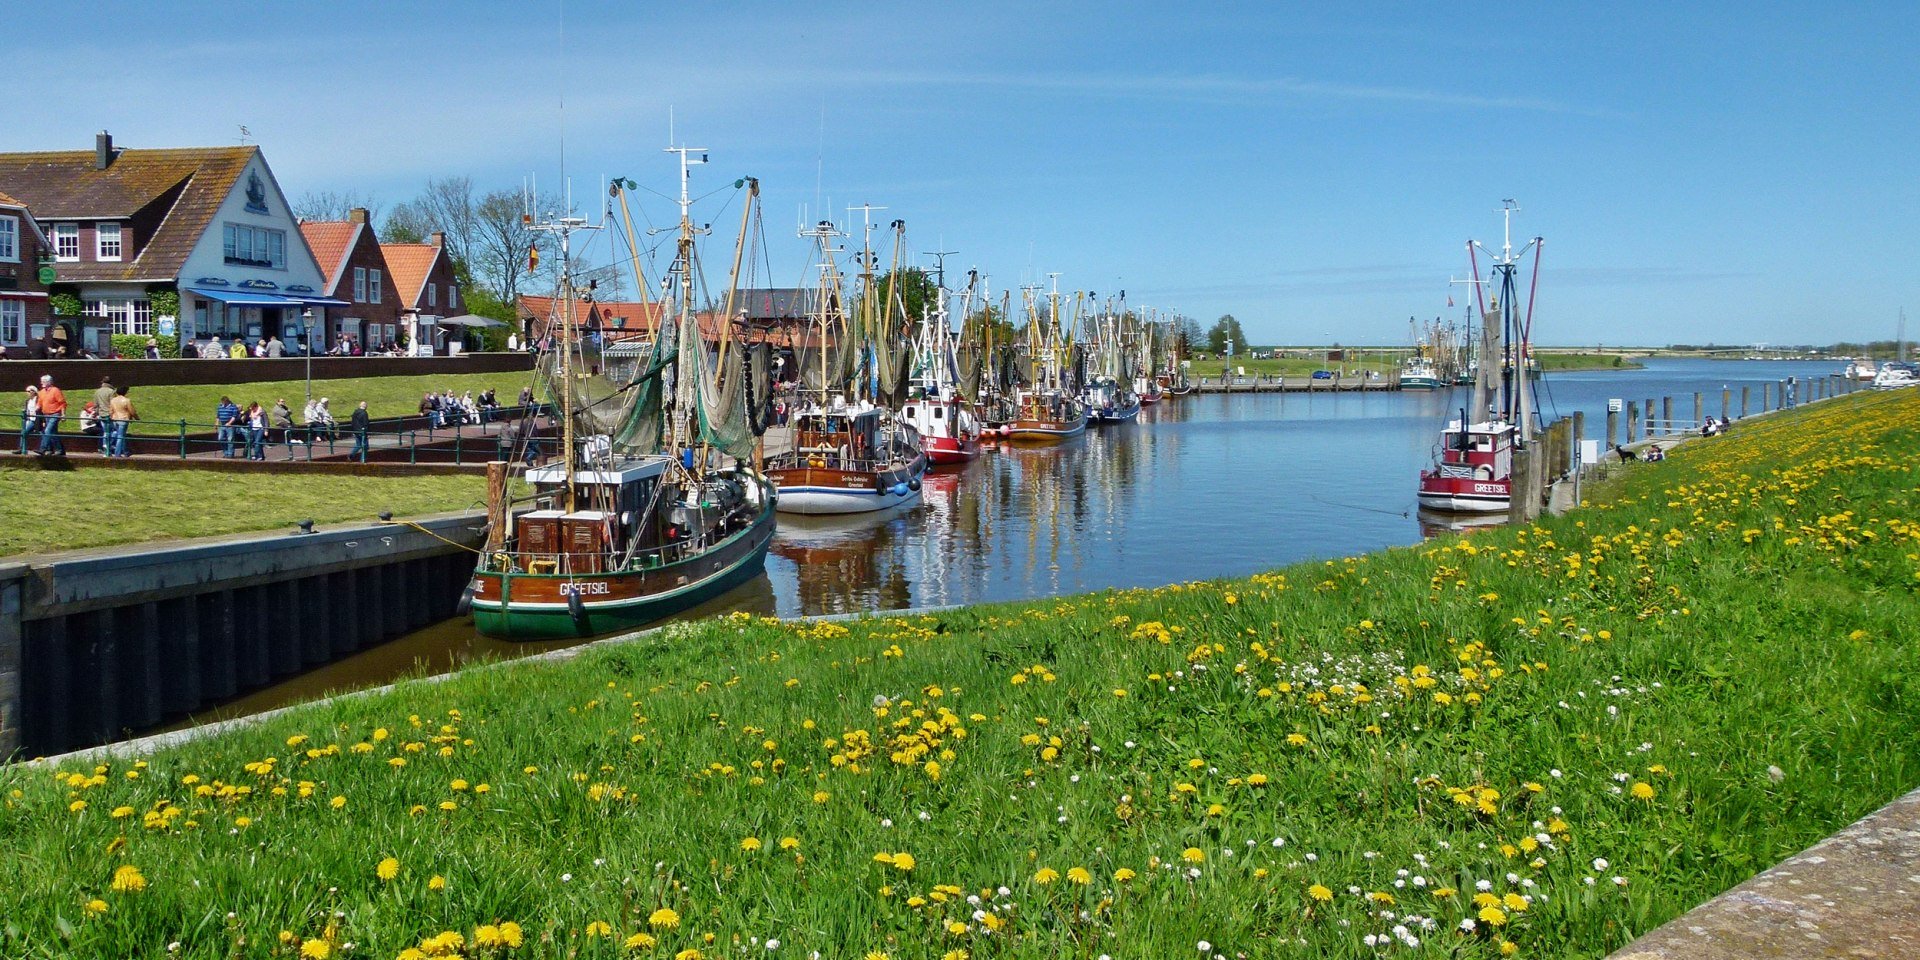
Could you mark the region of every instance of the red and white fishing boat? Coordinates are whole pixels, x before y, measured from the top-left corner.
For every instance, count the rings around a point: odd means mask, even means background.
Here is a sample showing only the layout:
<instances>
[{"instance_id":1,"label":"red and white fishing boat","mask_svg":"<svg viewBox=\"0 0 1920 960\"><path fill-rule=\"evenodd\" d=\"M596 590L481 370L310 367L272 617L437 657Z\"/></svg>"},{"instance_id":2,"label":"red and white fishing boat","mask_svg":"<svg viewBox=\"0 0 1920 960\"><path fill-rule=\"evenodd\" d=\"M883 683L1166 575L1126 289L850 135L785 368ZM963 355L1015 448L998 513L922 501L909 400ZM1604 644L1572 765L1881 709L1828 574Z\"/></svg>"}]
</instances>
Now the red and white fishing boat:
<instances>
[{"instance_id":1,"label":"red and white fishing boat","mask_svg":"<svg viewBox=\"0 0 1920 960\"><path fill-rule=\"evenodd\" d=\"M982 424L974 413L974 404L960 395L961 372L948 311L946 288L937 285L937 306L923 324L915 355L915 371L910 399L901 408L900 419L919 433L922 448L933 465L965 464L978 457L982 449ZM969 286L965 303L970 304L972 290Z\"/></svg>"},{"instance_id":2,"label":"red and white fishing boat","mask_svg":"<svg viewBox=\"0 0 1920 960\"><path fill-rule=\"evenodd\" d=\"M1510 487L1515 429L1511 423L1488 421L1464 426L1460 420L1451 420L1442 435L1440 455L1434 467L1421 473L1417 502L1424 508L1450 512L1504 512L1510 507Z\"/></svg>"},{"instance_id":3,"label":"red and white fishing boat","mask_svg":"<svg viewBox=\"0 0 1920 960\"><path fill-rule=\"evenodd\" d=\"M1535 237L1516 252L1511 244L1511 215L1517 208L1507 200L1505 238L1502 250L1492 256L1492 276L1483 284L1477 271L1476 242L1468 241L1474 299L1483 319L1476 347L1475 376L1470 404L1442 432L1433 467L1419 473L1418 504L1429 510L1471 513L1501 512L1511 508L1514 452L1533 443L1535 420L1531 377L1526 374L1525 358L1531 355L1532 296L1537 287L1541 238ZM1517 308L1516 265L1531 252L1533 263L1528 305L1523 315ZM1497 287L1490 303L1483 299L1486 285Z\"/></svg>"}]
</instances>

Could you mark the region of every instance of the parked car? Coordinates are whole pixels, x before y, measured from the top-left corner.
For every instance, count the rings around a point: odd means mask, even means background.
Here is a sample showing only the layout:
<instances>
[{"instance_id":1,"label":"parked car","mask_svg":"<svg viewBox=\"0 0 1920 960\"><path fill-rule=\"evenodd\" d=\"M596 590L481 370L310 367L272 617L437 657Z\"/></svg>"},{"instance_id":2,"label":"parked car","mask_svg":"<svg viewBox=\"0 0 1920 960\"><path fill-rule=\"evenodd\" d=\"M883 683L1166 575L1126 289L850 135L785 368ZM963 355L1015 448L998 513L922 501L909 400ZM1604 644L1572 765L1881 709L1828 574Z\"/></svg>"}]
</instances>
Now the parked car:
<instances>
[{"instance_id":1,"label":"parked car","mask_svg":"<svg viewBox=\"0 0 1920 960\"><path fill-rule=\"evenodd\" d=\"M1330 380L1336 378L1336 374L1332 371L1322 369L1314 371L1311 376L1314 380Z\"/></svg>"}]
</instances>

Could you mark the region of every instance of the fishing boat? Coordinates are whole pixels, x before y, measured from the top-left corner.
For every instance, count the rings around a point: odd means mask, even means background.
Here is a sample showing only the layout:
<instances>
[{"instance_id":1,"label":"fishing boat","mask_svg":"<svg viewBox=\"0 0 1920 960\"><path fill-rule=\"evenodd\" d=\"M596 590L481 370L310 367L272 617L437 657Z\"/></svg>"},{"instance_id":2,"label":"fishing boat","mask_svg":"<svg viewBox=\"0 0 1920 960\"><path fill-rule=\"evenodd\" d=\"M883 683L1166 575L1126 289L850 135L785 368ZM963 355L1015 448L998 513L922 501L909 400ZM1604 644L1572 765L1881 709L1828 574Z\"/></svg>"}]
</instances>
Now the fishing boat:
<instances>
[{"instance_id":1,"label":"fishing boat","mask_svg":"<svg viewBox=\"0 0 1920 960\"><path fill-rule=\"evenodd\" d=\"M1879 366L1875 360L1865 357L1858 357L1851 360L1844 369L1842 375L1848 379L1863 382L1873 382L1879 372Z\"/></svg>"},{"instance_id":2,"label":"fishing boat","mask_svg":"<svg viewBox=\"0 0 1920 960\"><path fill-rule=\"evenodd\" d=\"M1473 296L1483 319L1476 354L1478 360L1470 403L1442 429L1432 468L1420 472L1417 498L1421 508L1449 512L1499 512L1511 507L1514 454L1533 443L1535 424L1531 380L1523 363L1501 363L1498 357L1529 357L1531 334L1531 301L1524 315L1517 310L1516 266L1531 253L1534 278L1529 291L1537 290L1539 254L1543 239L1536 236L1516 252L1511 243L1511 217L1516 208L1509 200L1505 210L1505 242L1499 254L1493 254L1492 276L1485 285L1480 282L1475 251L1482 248L1469 240L1468 251L1473 273ZM1499 289L1489 302L1481 298L1486 285Z\"/></svg>"},{"instance_id":3,"label":"fishing boat","mask_svg":"<svg viewBox=\"0 0 1920 960\"><path fill-rule=\"evenodd\" d=\"M1084 370L1084 354L1063 331L1060 322L1060 296L1056 287L1049 295L1050 305L1046 318L1040 315L1034 288L1026 288L1026 301L1029 317L1026 371L1016 371L1026 382L1014 391L1009 420L997 426L1001 435L1012 442L1054 443L1085 433L1089 416L1078 389Z\"/></svg>"},{"instance_id":4,"label":"fishing boat","mask_svg":"<svg viewBox=\"0 0 1920 960\"><path fill-rule=\"evenodd\" d=\"M767 474L778 489L777 509L794 514L850 514L884 510L918 499L928 462L919 432L888 405L904 398L909 364L905 335L895 327L899 297L887 286L873 283L870 222L861 254L862 297L851 317L843 309L835 240L846 235L825 219L800 234L813 240L820 284L798 359L802 376L802 406L792 415L792 449L767 460ZM895 220L895 274L904 222Z\"/></svg>"},{"instance_id":5,"label":"fishing boat","mask_svg":"<svg viewBox=\"0 0 1920 960\"><path fill-rule=\"evenodd\" d=\"M1141 405L1139 394L1135 392L1135 342L1124 307L1124 292L1119 307L1110 301L1090 324L1093 334L1086 346L1090 367L1082 395L1089 425L1115 424L1133 421L1138 415Z\"/></svg>"},{"instance_id":6,"label":"fishing boat","mask_svg":"<svg viewBox=\"0 0 1920 960\"><path fill-rule=\"evenodd\" d=\"M1403 390L1431 390L1444 388L1449 385L1440 375L1433 360L1424 356L1411 357L1403 364L1400 375L1400 385Z\"/></svg>"},{"instance_id":7,"label":"fishing boat","mask_svg":"<svg viewBox=\"0 0 1920 960\"><path fill-rule=\"evenodd\" d=\"M577 323L588 288L575 282L570 235L603 228L578 217L561 217L533 228L558 238L561 272L547 331L555 346L541 360L538 377L561 423L558 461L523 472L532 494L516 500L508 497L508 463L489 464L488 537L465 599L480 634L514 641L580 637L641 626L713 598L761 574L775 525L775 487L752 463L764 417L751 398L766 398L767 351L737 345L723 326L710 346L693 306L699 268L687 189L690 165L705 162L703 150L669 147L680 156L681 188L678 248L645 366L627 383L608 380L600 343ZM758 183L749 179L740 182L748 190L747 211L757 202ZM636 255L634 266L640 291L649 290Z\"/></svg>"},{"instance_id":8,"label":"fishing boat","mask_svg":"<svg viewBox=\"0 0 1920 960\"><path fill-rule=\"evenodd\" d=\"M920 341L915 352L913 385L908 402L901 408L901 419L919 433L928 459L934 465L964 464L978 457L982 449L982 425L973 410L974 404L962 393L963 381L971 380L973 389L966 392L976 396L979 378L976 354L968 354L973 363L964 363L952 330L944 278L935 283L936 301L922 325ZM962 316L969 316L973 290L971 282L963 299Z\"/></svg>"}]
</instances>

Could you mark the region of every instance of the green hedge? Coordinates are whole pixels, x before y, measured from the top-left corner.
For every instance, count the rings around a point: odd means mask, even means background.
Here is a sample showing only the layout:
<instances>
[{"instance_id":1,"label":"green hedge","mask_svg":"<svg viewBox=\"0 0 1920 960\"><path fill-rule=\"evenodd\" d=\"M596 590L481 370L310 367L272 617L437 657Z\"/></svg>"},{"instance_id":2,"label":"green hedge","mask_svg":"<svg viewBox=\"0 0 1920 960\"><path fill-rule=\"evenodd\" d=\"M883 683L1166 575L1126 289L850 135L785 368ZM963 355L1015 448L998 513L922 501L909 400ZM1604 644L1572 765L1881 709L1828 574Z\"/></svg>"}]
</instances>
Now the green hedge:
<instances>
[{"instance_id":1,"label":"green hedge","mask_svg":"<svg viewBox=\"0 0 1920 960\"><path fill-rule=\"evenodd\" d=\"M115 350L122 358L144 358L148 335L134 334L113 334L111 340ZM156 334L151 337L158 340L162 356L166 358L180 358L178 336Z\"/></svg>"}]
</instances>

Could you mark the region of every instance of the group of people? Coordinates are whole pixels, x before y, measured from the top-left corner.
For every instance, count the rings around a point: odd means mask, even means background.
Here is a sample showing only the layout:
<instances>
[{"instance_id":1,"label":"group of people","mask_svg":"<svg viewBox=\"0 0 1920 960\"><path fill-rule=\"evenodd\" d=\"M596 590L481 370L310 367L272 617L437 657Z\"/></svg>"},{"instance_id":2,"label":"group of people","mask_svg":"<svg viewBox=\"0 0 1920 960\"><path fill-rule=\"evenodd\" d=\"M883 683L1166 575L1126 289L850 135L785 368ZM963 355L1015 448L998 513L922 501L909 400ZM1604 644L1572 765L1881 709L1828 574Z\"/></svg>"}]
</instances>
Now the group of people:
<instances>
[{"instance_id":1,"label":"group of people","mask_svg":"<svg viewBox=\"0 0 1920 960\"><path fill-rule=\"evenodd\" d=\"M42 375L37 384L27 385L21 421L19 451L24 454L29 451L30 442L37 438L33 453L42 457L68 455L60 425L68 413L68 402L62 389L56 385L51 375ZM128 424L139 417L125 386L115 387L109 378L103 378L99 387L84 405L79 415L81 435L97 437L99 456L129 457L127 437Z\"/></svg>"},{"instance_id":2,"label":"group of people","mask_svg":"<svg viewBox=\"0 0 1920 960\"><path fill-rule=\"evenodd\" d=\"M226 458L235 458L237 448L244 459L265 461L267 446L283 446L286 460L295 459L295 447L336 439L340 426L330 409L330 397L311 398L304 406L301 423L296 424L291 407L280 397L270 409L256 401L243 408L227 396L222 396L215 410L216 438ZM349 429L355 441L350 457L363 457L367 449L367 433L370 419L365 401L361 401L350 416Z\"/></svg>"},{"instance_id":3,"label":"group of people","mask_svg":"<svg viewBox=\"0 0 1920 960\"><path fill-rule=\"evenodd\" d=\"M449 390L436 393L429 391L424 394L417 411L436 429L463 424L483 424L489 421L493 413L500 405L492 389L486 389L477 398L470 390L457 397ZM523 391L522 402L523 407L531 402L531 391Z\"/></svg>"}]
</instances>

